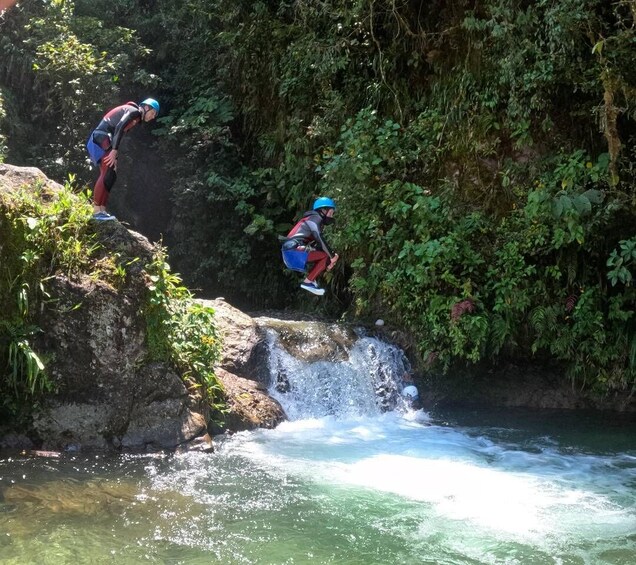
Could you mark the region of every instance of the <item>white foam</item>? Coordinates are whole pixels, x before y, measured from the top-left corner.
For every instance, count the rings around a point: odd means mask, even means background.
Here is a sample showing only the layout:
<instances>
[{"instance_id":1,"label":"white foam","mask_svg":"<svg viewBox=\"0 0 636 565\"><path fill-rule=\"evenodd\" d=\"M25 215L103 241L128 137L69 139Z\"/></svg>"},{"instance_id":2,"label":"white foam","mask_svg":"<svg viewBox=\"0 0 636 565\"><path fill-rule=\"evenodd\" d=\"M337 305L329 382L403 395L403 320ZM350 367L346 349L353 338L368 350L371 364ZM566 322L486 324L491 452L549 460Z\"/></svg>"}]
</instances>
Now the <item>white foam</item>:
<instances>
[{"instance_id":1,"label":"white foam","mask_svg":"<svg viewBox=\"0 0 636 565\"><path fill-rule=\"evenodd\" d=\"M387 493L428 505L435 515L446 520L466 522L483 531L489 531L499 538L538 543L554 536L589 535L610 529L617 534L628 534L635 513L617 503L614 496L620 487L621 476L606 477L606 484L597 489L599 457L580 455L563 455L553 451L529 453L497 445L480 437L470 437L451 428L419 424L393 413L380 416L342 420L331 417L284 423L275 430L254 432L239 449L242 454L264 466L324 485L368 489L380 493ZM570 475L559 473L570 468Z\"/></svg>"}]
</instances>

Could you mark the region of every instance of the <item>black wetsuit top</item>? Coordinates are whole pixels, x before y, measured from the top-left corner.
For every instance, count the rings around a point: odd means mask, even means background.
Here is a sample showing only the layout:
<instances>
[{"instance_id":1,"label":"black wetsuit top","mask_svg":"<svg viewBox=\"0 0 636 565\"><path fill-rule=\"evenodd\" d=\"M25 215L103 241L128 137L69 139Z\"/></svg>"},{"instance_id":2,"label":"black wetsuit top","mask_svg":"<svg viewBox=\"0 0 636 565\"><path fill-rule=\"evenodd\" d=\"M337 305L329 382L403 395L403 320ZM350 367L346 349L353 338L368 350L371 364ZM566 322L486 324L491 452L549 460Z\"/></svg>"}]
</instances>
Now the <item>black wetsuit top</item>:
<instances>
[{"instance_id":1,"label":"black wetsuit top","mask_svg":"<svg viewBox=\"0 0 636 565\"><path fill-rule=\"evenodd\" d=\"M301 219L292 229L287 236L287 241L295 241L299 245L309 245L315 242L321 250L323 250L332 260L334 253L321 234L324 226L324 217L316 211L311 210L305 213Z\"/></svg>"},{"instance_id":2,"label":"black wetsuit top","mask_svg":"<svg viewBox=\"0 0 636 565\"><path fill-rule=\"evenodd\" d=\"M97 127L94 131L94 141L100 145L107 136L110 140L111 149L117 150L124 134L139 123L142 119L142 114L137 104L129 102L125 104L111 109L102 119Z\"/></svg>"}]
</instances>

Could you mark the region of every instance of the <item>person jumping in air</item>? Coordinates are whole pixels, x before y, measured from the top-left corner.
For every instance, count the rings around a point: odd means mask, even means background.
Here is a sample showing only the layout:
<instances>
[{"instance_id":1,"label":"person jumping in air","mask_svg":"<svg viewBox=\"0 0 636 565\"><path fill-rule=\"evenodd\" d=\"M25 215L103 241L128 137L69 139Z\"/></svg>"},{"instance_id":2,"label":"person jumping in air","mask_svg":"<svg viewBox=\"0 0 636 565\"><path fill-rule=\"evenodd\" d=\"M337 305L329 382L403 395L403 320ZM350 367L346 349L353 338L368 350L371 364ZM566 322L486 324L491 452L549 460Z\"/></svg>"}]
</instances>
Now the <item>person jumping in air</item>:
<instances>
[{"instance_id":1,"label":"person jumping in air","mask_svg":"<svg viewBox=\"0 0 636 565\"><path fill-rule=\"evenodd\" d=\"M287 235L282 246L283 261L288 268L302 272L306 272L306 266L310 265L309 272L300 287L318 296L324 295L325 290L316 283L317 278L326 270L331 270L338 260L339 256L333 252L321 234L325 226L333 223L336 206L334 201L327 197L321 197L314 201L312 210L306 212Z\"/></svg>"},{"instance_id":2,"label":"person jumping in air","mask_svg":"<svg viewBox=\"0 0 636 565\"><path fill-rule=\"evenodd\" d=\"M150 97L138 104L131 102L115 107L106 113L98 125L91 133L86 144L87 150L92 163L99 167L99 176L95 184L93 196L94 219L103 221L116 219L106 212L106 204L117 177L117 160L119 146L124 134L141 122L149 122L157 117L160 107L158 102Z\"/></svg>"}]
</instances>

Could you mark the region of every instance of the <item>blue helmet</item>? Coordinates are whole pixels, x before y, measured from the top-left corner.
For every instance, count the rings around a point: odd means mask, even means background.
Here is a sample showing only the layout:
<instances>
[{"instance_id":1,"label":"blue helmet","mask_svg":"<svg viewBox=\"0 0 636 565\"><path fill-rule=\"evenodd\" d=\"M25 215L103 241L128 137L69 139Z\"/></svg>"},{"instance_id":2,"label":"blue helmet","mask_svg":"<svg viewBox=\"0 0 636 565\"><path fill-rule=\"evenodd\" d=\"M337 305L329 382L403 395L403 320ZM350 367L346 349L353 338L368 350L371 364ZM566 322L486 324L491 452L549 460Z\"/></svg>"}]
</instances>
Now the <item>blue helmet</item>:
<instances>
[{"instance_id":1,"label":"blue helmet","mask_svg":"<svg viewBox=\"0 0 636 565\"><path fill-rule=\"evenodd\" d=\"M313 210L317 210L321 208L331 208L335 210L336 206L335 202L331 198L325 197L321 197L316 199L313 205Z\"/></svg>"},{"instance_id":2,"label":"blue helmet","mask_svg":"<svg viewBox=\"0 0 636 565\"><path fill-rule=\"evenodd\" d=\"M160 110L160 106L158 102L154 99L150 98L147 98L141 102L141 105L145 105L149 106L155 110L157 114L158 114Z\"/></svg>"}]
</instances>

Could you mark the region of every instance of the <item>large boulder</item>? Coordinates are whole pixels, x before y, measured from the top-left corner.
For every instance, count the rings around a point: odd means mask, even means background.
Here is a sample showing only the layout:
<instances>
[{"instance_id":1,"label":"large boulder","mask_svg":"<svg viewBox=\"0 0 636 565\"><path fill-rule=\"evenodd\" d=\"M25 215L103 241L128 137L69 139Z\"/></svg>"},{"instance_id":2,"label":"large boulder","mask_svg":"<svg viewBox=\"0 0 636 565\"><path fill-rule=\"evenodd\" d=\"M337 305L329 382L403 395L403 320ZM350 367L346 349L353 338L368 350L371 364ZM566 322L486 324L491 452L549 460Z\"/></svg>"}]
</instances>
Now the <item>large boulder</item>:
<instances>
[{"instance_id":1,"label":"large boulder","mask_svg":"<svg viewBox=\"0 0 636 565\"><path fill-rule=\"evenodd\" d=\"M269 352L266 332L252 317L229 304L222 298L214 300L197 300L201 304L215 309L215 324L223 344L222 353L215 372L224 389L228 412L224 415L222 426L215 425L214 430L218 432L223 430L238 431L259 428L272 428L286 418L284 411L278 402L270 397L267 392L270 377L268 363Z\"/></svg>"},{"instance_id":2,"label":"large boulder","mask_svg":"<svg viewBox=\"0 0 636 565\"><path fill-rule=\"evenodd\" d=\"M47 373L55 388L42 399L41 407L29 430L15 430L0 442L0 446L19 447L19 438L24 438L23 444L52 450L86 448L143 450L170 449L185 445L206 435L207 410L196 394L189 391L181 378L169 364L153 362L147 346L145 308L149 284L144 267L155 257L155 249L143 236L127 229L120 222L102 222L94 226L94 241L88 241L87 245L99 244L92 276L78 275L70 277L60 272L46 282L47 298L36 322L41 331L33 347L45 361ZM0 164L0 189L6 209L10 210L12 192L21 187L33 187L34 194L43 199L55 198L61 187L48 179L38 169L16 167ZM123 266L125 273L112 277L115 263ZM94 276L110 269L111 277ZM27 432L30 442L21 433Z\"/></svg>"},{"instance_id":3,"label":"large boulder","mask_svg":"<svg viewBox=\"0 0 636 565\"><path fill-rule=\"evenodd\" d=\"M146 339L146 320L143 313L147 290L143 267L152 260L153 250L147 240L116 222L99 224L97 230L98 238L105 250L119 254L120 259L129 264L125 281L116 289L104 282L85 276L74 280L58 275L48 285L54 299L41 315L39 324L43 331L39 346L49 359L47 369L56 386L57 392L47 398L44 411L34 421L34 428L47 450L75 446L87 448L124 448L130 450L171 449L185 444L206 433L205 409L188 391L183 381L167 363L150 362Z\"/></svg>"}]
</instances>

